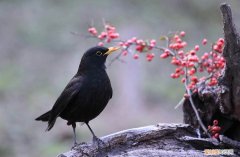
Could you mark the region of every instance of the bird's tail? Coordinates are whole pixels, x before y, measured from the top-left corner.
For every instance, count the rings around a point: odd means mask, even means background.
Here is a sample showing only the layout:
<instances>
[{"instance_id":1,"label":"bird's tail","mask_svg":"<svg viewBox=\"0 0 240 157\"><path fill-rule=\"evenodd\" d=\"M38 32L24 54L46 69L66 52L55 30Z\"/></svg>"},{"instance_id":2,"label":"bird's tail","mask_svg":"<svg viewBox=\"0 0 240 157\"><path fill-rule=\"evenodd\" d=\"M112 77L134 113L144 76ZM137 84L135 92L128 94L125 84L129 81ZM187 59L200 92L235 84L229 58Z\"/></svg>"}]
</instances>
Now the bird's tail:
<instances>
[{"instance_id":1,"label":"bird's tail","mask_svg":"<svg viewBox=\"0 0 240 157\"><path fill-rule=\"evenodd\" d=\"M47 112L35 119L35 120L40 121L49 121L50 117L50 111Z\"/></svg>"},{"instance_id":2,"label":"bird's tail","mask_svg":"<svg viewBox=\"0 0 240 157\"><path fill-rule=\"evenodd\" d=\"M47 131L52 130L50 129L54 126L56 119L57 118L51 119L51 110L47 112L35 119L35 120L40 121L44 121L44 122L48 121L48 126L46 130Z\"/></svg>"}]
</instances>

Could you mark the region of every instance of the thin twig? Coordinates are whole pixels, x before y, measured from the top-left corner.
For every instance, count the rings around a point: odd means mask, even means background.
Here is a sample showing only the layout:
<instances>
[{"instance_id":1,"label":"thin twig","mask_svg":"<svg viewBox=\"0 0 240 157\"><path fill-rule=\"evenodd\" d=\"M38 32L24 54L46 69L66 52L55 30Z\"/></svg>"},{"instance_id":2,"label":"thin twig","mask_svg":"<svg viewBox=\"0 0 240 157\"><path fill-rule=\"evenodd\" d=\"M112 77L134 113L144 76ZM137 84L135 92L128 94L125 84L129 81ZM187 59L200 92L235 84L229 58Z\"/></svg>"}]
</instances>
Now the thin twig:
<instances>
[{"instance_id":1,"label":"thin twig","mask_svg":"<svg viewBox=\"0 0 240 157\"><path fill-rule=\"evenodd\" d=\"M184 103L185 99L185 98L184 96L174 108L175 109L176 109Z\"/></svg>"},{"instance_id":2,"label":"thin twig","mask_svg":"<svg viewBox=\"0 0 240 157\"><path fill-rule=\"evenodd\" d=\"M192 93L190 89L188 87L188 78L187 71L187 67L185 67L185 78L186 80L184 84L188 95L189 95L189 99L191 106L192 107L195 114L199 123L199 124L205 133L210 137L211 137L208 132L208 131L204 125L196 108L192 97Z\"/></svg>"},{"instance_id":3,"label":"thin twig","mask_svg":"<svg viewBox=\"0 0 240 157\"><path fill-rule=\"evenodd\" d=\"M108 67L112 65L112 63L116 61L117 60L123 63L127 63L123 60L121 59L120 58L122 54L123 53L119 53L118 55L111 60L110 61L108 65Z\"/></svg>"}]
</instances>

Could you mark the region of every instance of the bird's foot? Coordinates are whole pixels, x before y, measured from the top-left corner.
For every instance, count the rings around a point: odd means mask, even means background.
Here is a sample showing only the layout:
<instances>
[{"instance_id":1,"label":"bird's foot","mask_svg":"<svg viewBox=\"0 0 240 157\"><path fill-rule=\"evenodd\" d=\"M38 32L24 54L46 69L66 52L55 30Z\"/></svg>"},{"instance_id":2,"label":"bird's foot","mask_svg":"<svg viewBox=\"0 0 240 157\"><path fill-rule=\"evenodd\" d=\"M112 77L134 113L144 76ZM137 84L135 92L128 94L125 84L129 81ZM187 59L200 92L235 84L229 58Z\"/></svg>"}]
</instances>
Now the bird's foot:
<instances>
[{"instance_id":1,"label":"bird's foot","mask_svg":"<svg viewBox=\"0 0 240 157\"><path fill-rule=\"evenodd\" d=\"M93 144L97 147L98 151L97 157L104 157L102 156L107 157L108 155L108 153L109 149L108 151L109 148L107 144L97 137L95 135L93 138Z\"/></svg>"},{"instance_id":2,"label":"bird's foot","mask_svg":"<svg viewBox=\"0 0 240 157\"><path fill-rule=\"evenodd\" d=\"M106 148L107 146L102 140L95 136L93 136L93 144L97 146L99 150L99 148Z\"/></svg>"},{"instance_id":3,"label":"bird's foot","mask_svg":"<svg viewBox=\"0 0 240 157\"><path fill-rule=\"evenodd\" d=\"M75 141L71 149L72 150L79 144L76 142Z\"/></svg>"}]
</instances>

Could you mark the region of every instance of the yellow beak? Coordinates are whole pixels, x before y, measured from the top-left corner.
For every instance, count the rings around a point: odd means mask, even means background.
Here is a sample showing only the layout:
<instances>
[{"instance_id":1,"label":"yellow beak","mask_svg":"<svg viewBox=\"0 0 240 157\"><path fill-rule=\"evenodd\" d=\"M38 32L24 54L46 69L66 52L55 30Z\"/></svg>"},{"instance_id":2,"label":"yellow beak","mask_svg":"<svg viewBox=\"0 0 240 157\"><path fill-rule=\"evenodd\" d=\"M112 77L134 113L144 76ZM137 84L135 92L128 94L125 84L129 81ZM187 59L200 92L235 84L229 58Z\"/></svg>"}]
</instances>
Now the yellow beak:
<instances>
[{"instance_id":1,"label":"yellow beak","mask_svg":"<svg viewBox=\"0 0 240 157\"><path fill-rule=\"evenodd\" d=\"M114 52L115 51L119 50L121 48L119 47L110 47L108 48L109 50L105 53L104 54L104 55L108 55Z\"/></svg>"}]
</instances>

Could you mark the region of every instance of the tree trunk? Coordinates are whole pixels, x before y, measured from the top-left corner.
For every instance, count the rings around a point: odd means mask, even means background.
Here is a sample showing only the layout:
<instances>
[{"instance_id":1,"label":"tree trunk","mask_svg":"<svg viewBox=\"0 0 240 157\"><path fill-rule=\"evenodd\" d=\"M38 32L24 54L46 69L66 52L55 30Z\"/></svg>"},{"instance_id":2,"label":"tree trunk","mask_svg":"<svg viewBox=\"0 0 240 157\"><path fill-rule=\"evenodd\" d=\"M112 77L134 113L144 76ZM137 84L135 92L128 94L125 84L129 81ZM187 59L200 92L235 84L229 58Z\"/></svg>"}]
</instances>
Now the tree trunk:
<instances>
[{"instance_id":1,"label":"tree trunk","mask_svg":"<svg viewBox=\"0 0 240 157\"><path fill-rule=\"evenodd\" d=\"M188 99L183 102L184 122L188 124L161 124L139 128L131 129L112 134L101 138L104 144L103 143L98 146L96 144L88 143L79 144L70 151L59 155L59 157L106 156L116 156L120 157L131 156L164 156L179 157L192 156L201 157L205 156L204 151L207 153L206 149L226 149L229 156L240 156L240 129L240 43L239 36L233 23L231 9L227 4L222 4L220 8L223 16L225 44L223 55L226 61L226 66L217 86L213 87L209 87L203 82L198 85L198 93L193 94L193 101L205 126L211 125L214 119L218 119L219 122L222 129L221 131L220 140L212 138L199 138L196 129L200 128L195 114ZM221 156L220 151L215 151L216 155Z\"/></svg>"},{"instance_id":2,"label":"tree trunk","mask_svg":"<svg viewBox=\"0 0 240 157\"><path fill-rule=\"evenodd\" d=\"M239 36L234 25L230 6L226 4L222 4L220 8L222 13L223 18L225 45L223 52L223 55L226 61L226 65L222 76L219 80L219 84L217 86L213 87L206 86L204 82L199 85L198 90L199 92L193 95L194 102L202 120L205 126L211 125L213 120L216 119L218 120L222 129L220 133L232 139L240 141L240 43ZM189 100L186 100L183 105L184 118L184 122L196 128L200 128L198 122L191 106Z\"/></svg>"}]
</instances>

